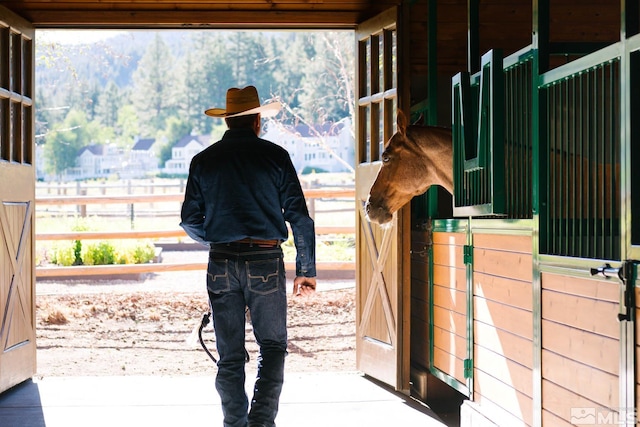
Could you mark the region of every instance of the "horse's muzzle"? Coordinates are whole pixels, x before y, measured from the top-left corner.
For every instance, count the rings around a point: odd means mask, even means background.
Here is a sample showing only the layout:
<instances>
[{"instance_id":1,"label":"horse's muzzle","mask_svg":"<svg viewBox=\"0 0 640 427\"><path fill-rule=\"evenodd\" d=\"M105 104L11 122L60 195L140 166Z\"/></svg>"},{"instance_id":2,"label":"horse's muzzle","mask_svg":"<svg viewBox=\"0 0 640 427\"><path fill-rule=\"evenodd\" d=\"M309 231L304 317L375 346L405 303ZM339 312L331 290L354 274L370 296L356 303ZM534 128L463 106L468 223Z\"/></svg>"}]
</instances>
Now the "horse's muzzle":
<instances>
[{"instance_id":1,"label":"horse's muzzle","mask_svg":"<svg viewBox=\"0 0 640 427\"><path fill-rule=\"evenodd\" d=\"M365 204L364 209L368 220L382 225L391 221L392 215L386 205L382 203L378 203L372 202L370 198Z\"/></svg>"}]
</instances>

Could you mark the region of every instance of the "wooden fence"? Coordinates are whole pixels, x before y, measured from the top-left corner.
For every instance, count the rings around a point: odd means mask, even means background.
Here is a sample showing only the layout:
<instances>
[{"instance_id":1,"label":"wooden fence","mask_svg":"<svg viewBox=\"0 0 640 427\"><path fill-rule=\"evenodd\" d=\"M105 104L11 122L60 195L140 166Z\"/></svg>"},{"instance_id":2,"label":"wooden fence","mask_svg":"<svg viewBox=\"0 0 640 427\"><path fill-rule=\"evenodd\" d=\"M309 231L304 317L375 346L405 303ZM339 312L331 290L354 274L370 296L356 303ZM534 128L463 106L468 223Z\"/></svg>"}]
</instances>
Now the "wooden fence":
<instances>
[{"instance_id":1,"label":"wooden fence","mask_svg":"<svg viewBox=\"0 0 640 427\"><path fill-rule=\"evenodd\" d=\"M36 277L40 278L62 276L84 276L130 274L171 271L206 270L206 263L148 263L146 264L124 265L75 266L64 267L60 266L45 266L36 268ZM36 196L37 213L39 207L47 205L63 206L74 205L78 207L78 212L87 212L83 207L94 204L102 205L109 204L126 204L132 206L136 204L149 203L182 202L184 195L179 193L164 194L76 195ZM180 227L174 229L156 230L98 231L53 232L36 234L36 241L81 240L118 239L144 239L173 238L179 239L188 238L185 232ZM355 199L355 191L352 187L346 189L308 189L304 190L312 215L316 211L312 208L316 199ZM324 271L333 270L346 271L355 270L355 261L345 262L322 261L317 263L317 271ZM353 226L316 226L316 235L343 234L352 235L356 232ZM288 262L285 267L290 271L295 269L295 262Z\"/></svg>"}]
</instances>

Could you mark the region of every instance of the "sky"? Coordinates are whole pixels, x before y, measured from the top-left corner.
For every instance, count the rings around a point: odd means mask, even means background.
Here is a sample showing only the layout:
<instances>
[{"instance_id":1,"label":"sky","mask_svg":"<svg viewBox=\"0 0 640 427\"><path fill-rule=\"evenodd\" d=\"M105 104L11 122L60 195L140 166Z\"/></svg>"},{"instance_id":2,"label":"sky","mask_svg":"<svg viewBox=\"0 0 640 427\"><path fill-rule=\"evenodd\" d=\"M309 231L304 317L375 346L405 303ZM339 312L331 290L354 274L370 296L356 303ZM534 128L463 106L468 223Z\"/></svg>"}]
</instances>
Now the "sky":
<instances>
[{"instance_id":1,"label":"sky","mask_svg":"<svg viewBox=\"0 0 640 427\"><path fill-rule=\"evenodd\" d=\"M36 30L36 41L51 42L62 44L72 44L91 43L104 40L122 33L124 31L116 30Z\"/></svg>"}]
</instances>

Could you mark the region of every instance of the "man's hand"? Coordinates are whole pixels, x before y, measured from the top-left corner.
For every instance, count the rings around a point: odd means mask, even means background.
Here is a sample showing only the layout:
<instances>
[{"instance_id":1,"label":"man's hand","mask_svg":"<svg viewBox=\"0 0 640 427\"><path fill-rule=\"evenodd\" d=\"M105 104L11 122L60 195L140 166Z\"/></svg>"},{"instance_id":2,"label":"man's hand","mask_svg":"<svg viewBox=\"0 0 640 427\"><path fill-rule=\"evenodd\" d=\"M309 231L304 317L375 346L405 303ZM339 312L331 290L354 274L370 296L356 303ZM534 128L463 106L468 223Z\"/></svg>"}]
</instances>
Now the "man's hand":
<instances>
[{"instance_id":1,"label":"man's hand","mask_svg":"<svg viewBox=\"0 0 640 427\"><path fill-rule=\"evenodd\" d=\"M308 296L316 292L316 277L301 277L299 276L294 279L293 286L293 295L298 296Z\"/></svg>"}]
</instances>

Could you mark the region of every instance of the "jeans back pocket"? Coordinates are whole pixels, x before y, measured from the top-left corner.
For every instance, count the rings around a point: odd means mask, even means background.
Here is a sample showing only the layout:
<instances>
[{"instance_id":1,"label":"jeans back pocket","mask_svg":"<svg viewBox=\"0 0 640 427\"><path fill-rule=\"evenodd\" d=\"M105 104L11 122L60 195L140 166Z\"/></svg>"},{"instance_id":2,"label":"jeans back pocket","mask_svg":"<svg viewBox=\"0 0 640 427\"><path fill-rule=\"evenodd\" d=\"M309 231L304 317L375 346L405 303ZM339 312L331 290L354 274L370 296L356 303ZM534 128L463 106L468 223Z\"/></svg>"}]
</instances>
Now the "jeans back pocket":
<instances>
[{"instance_id":1,"label":"jeans back pocket","mask_svg":"<svg viewBox=\"0 0 640 427\"><path fill-rule=\"evenodd\" d=\"M230 284L228 266L228 260L224 259L209 259L207 271L207 289L211 292L215 294L226 292L230 290Z\"/></svg>"},{"instance_id":2,"label":"jeans back pocket","mask_svg":"<svg viewBox=\"0 0 640 427\"><path fill-rule=\"evenodd\" d=\"M263 295L275 292L279 289L281 263L282 263L280 258L273 258L273 259L245 261L249 287L250 291Z\"/></svg>"}]
</instances>

